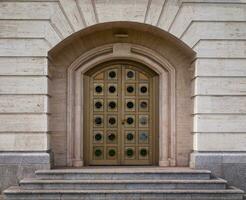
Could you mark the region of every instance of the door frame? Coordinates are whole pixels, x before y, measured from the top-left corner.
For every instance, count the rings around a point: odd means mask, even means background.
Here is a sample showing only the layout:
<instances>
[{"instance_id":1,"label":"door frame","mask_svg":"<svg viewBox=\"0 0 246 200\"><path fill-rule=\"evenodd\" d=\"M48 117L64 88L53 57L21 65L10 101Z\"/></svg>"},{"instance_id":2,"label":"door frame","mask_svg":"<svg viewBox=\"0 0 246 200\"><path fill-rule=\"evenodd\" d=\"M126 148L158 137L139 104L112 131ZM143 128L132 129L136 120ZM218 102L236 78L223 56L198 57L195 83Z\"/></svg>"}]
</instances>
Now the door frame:
<instances>
[{"instance_id":1,"label":"door frame","mask_svg":"<svg viewBox=\"0 0 246 200\"><path fill-rule=\"evenodd\" d=\"M142 64L148 67L157 73L159 77L159 154L159 166L176 166L176 76L175 69L163 56L148 48L138 45L126 43L115 43L113 44L104 45L93 49L83 54L70 65L67 72L67 131L67 165L72 166L79 167L84 165L83 126L84 128L83 119L84 112L83 107L84 103L83 98L84 93L83 88L84 73L101 63L116 60L131 60Z\"/></svg>"}]
</instances>

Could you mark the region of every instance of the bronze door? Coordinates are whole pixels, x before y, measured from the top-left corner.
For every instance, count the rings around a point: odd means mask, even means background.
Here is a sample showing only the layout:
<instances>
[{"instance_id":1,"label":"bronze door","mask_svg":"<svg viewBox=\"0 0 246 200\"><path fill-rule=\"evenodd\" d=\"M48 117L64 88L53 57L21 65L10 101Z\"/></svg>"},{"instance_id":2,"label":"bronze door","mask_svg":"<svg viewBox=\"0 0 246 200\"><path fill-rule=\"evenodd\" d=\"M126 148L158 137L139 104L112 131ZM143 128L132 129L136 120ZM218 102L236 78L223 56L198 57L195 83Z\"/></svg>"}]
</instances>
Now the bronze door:
<instances>
[{"instance_id":1,"label":"bronze door","mask_svg":"<svg viewBox=\"0 0 246 200\"><path fill-rule=\"evenodd\" d=\"M89 154L88 159L88 165L150 165L154 163L155 130L153 125L155 116L153 104L154 98L154 74L147 70L127 64L114 64L100 69L92 73L89 77L89 97L88 101L89 107L89 114L87 124L87 136L85 140L87 149L85 153Z\"/></svg>"}]
</instances>

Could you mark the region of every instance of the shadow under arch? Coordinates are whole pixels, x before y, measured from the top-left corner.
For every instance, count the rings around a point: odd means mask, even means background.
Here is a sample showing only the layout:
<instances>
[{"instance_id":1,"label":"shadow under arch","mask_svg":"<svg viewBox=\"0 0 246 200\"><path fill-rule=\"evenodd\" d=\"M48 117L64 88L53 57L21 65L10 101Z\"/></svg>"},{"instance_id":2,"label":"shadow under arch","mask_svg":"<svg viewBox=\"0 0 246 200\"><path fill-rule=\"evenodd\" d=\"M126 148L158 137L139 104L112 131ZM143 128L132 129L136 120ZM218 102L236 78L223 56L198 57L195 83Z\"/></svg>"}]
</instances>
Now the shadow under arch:
<instances>
[{"instance_id":1,"label":"shadow under arch","mask_svg":"<svg viewBox=\"0 0 246 200\"><path fill-rule=\"evenodd\" d=\"M134 22L110 22L91 26L73 34L53 48L49 53L49 65L55 77L57 72L62 68L64 70L63 74L66 84L64 88L66 95L66 112L66 145L66 166L83 166L83 80L83 74L93 67L97 66L98 64L112 60L122 59L135 61L144 64L156 72L160 76L159 97L160 108L159 115L159 166L177 166L177 131L179 125L177 123L177 104L179 104L176 99L177 95L177 88L181 84L177 79L177 72L182 74L182 67L186 72L195 56L195 52L181 41L167 32L153 26ZM51 82L51 87L55 91L59 86ZM57 123L51 119L51 124ZM187 77L183 78L187 81Z\"/></svg>"}]
</instances>

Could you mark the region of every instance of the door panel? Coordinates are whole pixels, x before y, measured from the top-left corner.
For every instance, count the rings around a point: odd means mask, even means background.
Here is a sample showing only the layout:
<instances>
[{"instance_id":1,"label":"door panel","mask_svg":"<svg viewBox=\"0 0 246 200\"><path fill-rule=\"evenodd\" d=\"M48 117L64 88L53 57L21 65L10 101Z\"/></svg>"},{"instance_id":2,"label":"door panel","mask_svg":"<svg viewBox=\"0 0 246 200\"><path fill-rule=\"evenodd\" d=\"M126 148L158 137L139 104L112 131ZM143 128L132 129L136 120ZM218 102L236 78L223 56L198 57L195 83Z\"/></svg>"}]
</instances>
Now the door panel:
<instances>
[{"instance_id":1,"label":"door panel","mask_svg":"<svg viewBox=\"0 0 246 200\"><path fill-rule=\"evenodd\" d=\"M105 67L98 70L90 76L89 87L89 105L88 128L86 140L89 156L88 165L149 165L154 163L153 155L155 143L155 132L153 126L154 111L153 107L154 95L153 74L140 68L124 64L118 64Z\"/></svg>"}]
</instances>

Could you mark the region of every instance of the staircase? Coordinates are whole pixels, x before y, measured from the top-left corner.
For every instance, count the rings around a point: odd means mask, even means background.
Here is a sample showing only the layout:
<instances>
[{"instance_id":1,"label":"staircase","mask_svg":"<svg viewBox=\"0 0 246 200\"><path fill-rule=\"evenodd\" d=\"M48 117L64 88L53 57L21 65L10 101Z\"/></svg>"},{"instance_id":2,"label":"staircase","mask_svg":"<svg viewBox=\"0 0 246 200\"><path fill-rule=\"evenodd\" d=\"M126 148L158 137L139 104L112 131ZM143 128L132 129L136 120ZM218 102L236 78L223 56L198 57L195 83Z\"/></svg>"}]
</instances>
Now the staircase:
<instances>
[{"instance_id":1,"label":"staircase","mask_svg":"<svg viewBox=\"0 0 246 200\"><path fill-rule=\"evenodd\" d=\"M103 168L66 169L60 170L45 170L36 172L36 178L32 179L25 179L19 182L19 186L14 186L4 191L6 200L75 200L84 199L89 200L114 199L131 200L141 199L156 200L158 199L171 200L243 200L243 191L232 187L228 187L227 182L222 179L213 177L210 171L204 170L194 170L186 168L136 167L131 167L123 168L109 167Z\"/></svg>"}]
</instances>

